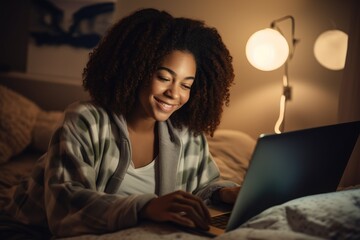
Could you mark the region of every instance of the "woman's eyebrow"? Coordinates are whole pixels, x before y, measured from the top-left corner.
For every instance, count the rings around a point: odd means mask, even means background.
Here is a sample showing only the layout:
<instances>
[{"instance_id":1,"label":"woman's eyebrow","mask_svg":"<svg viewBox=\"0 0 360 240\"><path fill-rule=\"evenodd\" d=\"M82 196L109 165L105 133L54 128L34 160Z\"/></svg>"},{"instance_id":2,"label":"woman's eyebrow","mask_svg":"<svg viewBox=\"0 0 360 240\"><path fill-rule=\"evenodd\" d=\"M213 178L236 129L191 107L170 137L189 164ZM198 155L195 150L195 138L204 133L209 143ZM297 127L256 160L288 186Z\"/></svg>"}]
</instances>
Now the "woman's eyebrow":
<instances>
[{"instance_id":1,"label":"woman's eyebrow","mask_svg":"<svg viewBox=\"0 0 360 240\"><path fill-rule=\"evenodd\" d=\"M164 70L168 72L173 76L177 76L177 74L172 70L166 67L161 66L156 70ZM188 76L190 77L187 77L183 80L193 80L196 78L192 76Z\"/></svg>"}]
</instances>

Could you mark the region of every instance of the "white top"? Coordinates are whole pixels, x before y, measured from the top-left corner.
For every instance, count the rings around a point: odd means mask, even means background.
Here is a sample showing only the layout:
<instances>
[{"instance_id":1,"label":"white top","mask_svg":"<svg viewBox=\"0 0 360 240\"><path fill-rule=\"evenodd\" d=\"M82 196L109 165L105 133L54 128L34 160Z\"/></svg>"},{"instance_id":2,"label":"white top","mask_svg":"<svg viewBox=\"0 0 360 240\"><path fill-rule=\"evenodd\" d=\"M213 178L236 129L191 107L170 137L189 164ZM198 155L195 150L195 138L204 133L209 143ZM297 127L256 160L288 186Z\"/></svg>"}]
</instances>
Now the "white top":
<instances>
[{"instance_id":1,"label":"white top","mask_svg":"<svg viewBox=\"0 0 360 240\"><path fill-rule=\"evenodd\" d=\"M143 167L139 168L134 168L132 161L125 175L120 187L118 194L125 196L133 195L137 195L147 193L155 193L155 177L157 161L157 156L151 163Z\"/></svg>"}]
</instances>

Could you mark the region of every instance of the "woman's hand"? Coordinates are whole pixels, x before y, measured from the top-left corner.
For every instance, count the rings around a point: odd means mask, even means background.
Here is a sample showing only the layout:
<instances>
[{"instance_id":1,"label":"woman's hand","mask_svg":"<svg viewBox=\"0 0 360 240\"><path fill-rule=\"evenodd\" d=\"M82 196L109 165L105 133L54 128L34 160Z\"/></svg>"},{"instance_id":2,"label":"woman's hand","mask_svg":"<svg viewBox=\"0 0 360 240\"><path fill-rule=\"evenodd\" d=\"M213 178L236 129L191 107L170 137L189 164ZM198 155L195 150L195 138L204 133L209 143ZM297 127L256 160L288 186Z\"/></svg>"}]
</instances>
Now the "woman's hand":
<instances>
[{"instance_id":1,"label":"woman's hand","mask_svg":"<svg viewBox=\"0 0 360 240\"><path fill-rule=\"evenodd\" d=\"M140 215L142 218L160 222L170 221L184 226L193 227L198 227L206 230L210 227L208 225L210 221L210 215L207 208L201 199L189 193L182 191L178 191L156 198L152 200L141 210Z\"/></svg>"},{"instance_id":2,"label":"woman's hand","mask_svg":"<svg viewBox=\"0 0 360 240\"><path fill-rule=\"evenodd\" d=\"M240 189L240 187L223 187L225 188L221 188L219 191L220 200L225 203L230 204L234 204L235 202Z\"/></svg>"}]
</instances>

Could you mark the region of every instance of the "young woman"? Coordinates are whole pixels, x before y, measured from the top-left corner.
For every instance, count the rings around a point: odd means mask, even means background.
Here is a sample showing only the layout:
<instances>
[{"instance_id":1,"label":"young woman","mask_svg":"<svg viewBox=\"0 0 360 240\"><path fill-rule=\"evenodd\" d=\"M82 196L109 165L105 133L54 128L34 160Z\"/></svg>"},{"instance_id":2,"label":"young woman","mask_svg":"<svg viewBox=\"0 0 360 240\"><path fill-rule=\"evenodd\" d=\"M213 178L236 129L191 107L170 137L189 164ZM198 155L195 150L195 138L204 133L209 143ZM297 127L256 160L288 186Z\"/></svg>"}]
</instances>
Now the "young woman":
<instances>
[{"instance_id":1,"label":"young woman","mask_svg":"<svg viewBox=\"0 0 360 240\"><path fill-rule=\"evenodd\" d=\"M217 202L233 203L240 188L233 183L218 181L219 172L210 154L204 134L213 134L220 121L223 106L229 103L229 89L234 77L231 57L216 29L208 27L201 21L173 17L166 12L153 9L142 9L117 22L92 53L84 72L84 87L90 93L91 101L72 104L65 112L65 119L61 127L54 133L47 154L41 158L31 178L17 189L13 201L7 209L8 215L20 223L47 228L56 236L69 236L90 233L103 233L134 226L144 219L160 222L168 221L188 226L208 228L209 214L205 202Z\"/></svg>"}]
</instances>

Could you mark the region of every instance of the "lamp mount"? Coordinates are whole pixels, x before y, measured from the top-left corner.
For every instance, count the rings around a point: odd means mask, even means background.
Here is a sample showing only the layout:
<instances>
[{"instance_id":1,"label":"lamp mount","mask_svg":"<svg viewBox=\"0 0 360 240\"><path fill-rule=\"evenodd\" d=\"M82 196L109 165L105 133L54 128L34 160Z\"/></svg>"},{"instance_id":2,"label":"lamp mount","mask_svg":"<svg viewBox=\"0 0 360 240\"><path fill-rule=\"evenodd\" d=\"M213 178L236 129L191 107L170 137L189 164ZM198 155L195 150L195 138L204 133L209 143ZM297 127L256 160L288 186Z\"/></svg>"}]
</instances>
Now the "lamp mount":
<instances>
[{"instance_id":1,"label":"lamp mount","mask_svg":"<svg viewBox=\"0 0 360 240\"><path fill-rule=\"evenodd\" d=\"M283 33L279 27L278 26L279 23L284 21L289 20L291 21L291 45L288 45L292 47L291 48L289 55L289 59L291 59L293 56L295 49L296 44L299 42L299 39L295 38L295 18L291 15L286 15L286 16L273 20L270 25L271 28L276 30L282 34L285 37Z\"/></svg>"},{"instance_id":2,"label":"lamp mount","mask_svg":"<svg viewBox=\"0 0 360 240\"><path fill-rule=\"evenodd\" d=\"M263 71L271 71L277 69L282 66L284 66L283 82L283 89L280 101L280 111L279 116L274 128L276 133L280 133L284 131L285 127L285 114L286 102L291 99L292 89L289 83L288 65L294 54L295 47L299 40L295 38L295 21L294 17L290 15L286 15L271 22L271 28L266 28L258 31L251 35L246 44L246 56L250 63L256 68ZM288 20L291 22L291 34L288 34L287 39L279 27L279 23Z\"/></svg>"},{"instance_id":3,"label":"lamp mount","mask_svg":"<svg viewBox=\"0 0 360 240\"><path fill-rule=\"evenodd\" d=\"M291 22L291 40L289 46L289 55L287 59L284 64L283 87L283 91L282 95L280 99L280 111L279 116L274 129L276 133L280 133L284 131L285 127L285 118L286 102L290 100L291 100L292 90L291 86L289 85L289 81L288 66L289 62L292 58L294 54L296 44L300 41L299 40L295 38L295 20L293 16L289 15L282 17L271 22L270 27L278 31L285 37L278 25L279 23L283 21L290 20Z\"/></svg>"}]
</instances>

